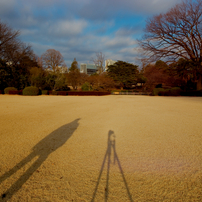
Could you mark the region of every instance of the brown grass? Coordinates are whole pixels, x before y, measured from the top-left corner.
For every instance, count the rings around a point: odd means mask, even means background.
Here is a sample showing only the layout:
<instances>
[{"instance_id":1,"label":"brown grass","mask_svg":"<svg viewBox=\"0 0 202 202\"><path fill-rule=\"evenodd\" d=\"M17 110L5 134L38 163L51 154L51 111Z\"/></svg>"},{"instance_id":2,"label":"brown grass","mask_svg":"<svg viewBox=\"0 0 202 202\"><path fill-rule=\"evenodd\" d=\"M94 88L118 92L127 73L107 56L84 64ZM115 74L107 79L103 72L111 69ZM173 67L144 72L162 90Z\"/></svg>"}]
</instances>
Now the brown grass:
<instances>
[{"instance_id":1,"label":"brown grass","mask_svg":"<svg viewBox=\"0 0 202 202\"><path fill-rule=\"evenodd\" d=\"M118 201L122 202L129 201L202 201L202 97L167 97L127 96L80 97L48 96L34 96L0 95L0 201L86 201Z\"/></svg>"}]
</instances>

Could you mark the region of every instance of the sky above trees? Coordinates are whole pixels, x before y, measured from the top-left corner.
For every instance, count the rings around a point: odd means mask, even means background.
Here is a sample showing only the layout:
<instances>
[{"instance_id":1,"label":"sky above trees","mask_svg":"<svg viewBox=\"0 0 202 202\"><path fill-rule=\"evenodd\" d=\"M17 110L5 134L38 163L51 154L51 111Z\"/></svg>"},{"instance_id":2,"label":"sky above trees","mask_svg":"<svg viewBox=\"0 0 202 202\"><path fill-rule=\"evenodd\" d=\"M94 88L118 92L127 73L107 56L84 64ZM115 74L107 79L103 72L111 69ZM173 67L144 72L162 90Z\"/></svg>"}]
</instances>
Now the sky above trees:
<instances>
[{"instance_id":1,"label":"sky above trees","mask_svg":"<svg viewBox=\"0 0 202 202\"><path fill-rule=\"evenodd\" d=\"M78 63L93 63L91 58L95 57L97 52L101 52L105 55L105 59L120 60L135 63L135 59L138 54L137 44L136 40L141 38L146 23L146 19L151 16L166 12L177 3L181 3L181 0L114 0L104 0L100 1L96 0L36 0L32 1L22 0L0 0L0 20L4 23L6 23L14 29L20 31L20 40L31 45L36 55L39 56L48 49L54 49L60 51L63 56L68 68L76 57Z\"/></svg>"}]
</instances>

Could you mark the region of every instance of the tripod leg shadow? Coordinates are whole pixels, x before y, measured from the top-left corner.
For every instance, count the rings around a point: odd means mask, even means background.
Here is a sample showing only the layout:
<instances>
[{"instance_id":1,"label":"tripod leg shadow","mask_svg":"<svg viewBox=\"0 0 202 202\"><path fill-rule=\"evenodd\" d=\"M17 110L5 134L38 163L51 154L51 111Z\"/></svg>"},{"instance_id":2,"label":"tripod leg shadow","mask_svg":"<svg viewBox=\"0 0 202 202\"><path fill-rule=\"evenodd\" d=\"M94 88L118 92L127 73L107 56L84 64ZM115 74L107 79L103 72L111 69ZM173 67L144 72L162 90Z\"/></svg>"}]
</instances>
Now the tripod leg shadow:
<instances>
[{"instance_id":1,"label":"tripod leg shadow","mask_svg":"<svg viewBox=\"0 0 202 202\"><path fill-rule=\"evenodd\" d=\"M129 200L132 202L133 202L132 196L129 189L126 179L124 175L123 169L122 169L120 161L116 152L115 143L115 137L114 132L110 130L108 134L108 145L107 150L105 154L104 158L100 171L98 178L93 195L91 202L94 202L98 188L100 181L104 168L106 161L108 158L107 167L106 185L105 190L105 202L107 202L108 198L109 188L109 180L111 157L111 153L113 150L114 156L114 165L117 161L119 169L124 182L124 184L126 188Z\"/></svg>"}]
</instances>

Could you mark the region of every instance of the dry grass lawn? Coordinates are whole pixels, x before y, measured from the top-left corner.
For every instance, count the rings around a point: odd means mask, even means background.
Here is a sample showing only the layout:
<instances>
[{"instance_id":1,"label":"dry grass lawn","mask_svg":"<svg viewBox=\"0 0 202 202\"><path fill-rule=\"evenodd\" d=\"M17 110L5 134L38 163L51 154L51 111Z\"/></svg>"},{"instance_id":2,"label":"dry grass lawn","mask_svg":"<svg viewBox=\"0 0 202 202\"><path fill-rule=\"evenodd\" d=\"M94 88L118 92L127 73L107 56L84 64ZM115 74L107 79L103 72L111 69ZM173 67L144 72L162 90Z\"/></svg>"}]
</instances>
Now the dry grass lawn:
<instances>
[{"instance_id":1,"label":"dry grass lawn","mask_svg":"<svg viewBox=\"0 0 202 202\"><path fill-rule=\"evenodd\" d=\"M161 97L139 96L104 96L100 97L86 96L30 96L0 95L0 201L10 201L15 202L19 201L44 202L61 201L96 202L107 201L119 202L136 201L141 202L158 201L202 201L202 97Z\"/></svg>"}]
</instances>

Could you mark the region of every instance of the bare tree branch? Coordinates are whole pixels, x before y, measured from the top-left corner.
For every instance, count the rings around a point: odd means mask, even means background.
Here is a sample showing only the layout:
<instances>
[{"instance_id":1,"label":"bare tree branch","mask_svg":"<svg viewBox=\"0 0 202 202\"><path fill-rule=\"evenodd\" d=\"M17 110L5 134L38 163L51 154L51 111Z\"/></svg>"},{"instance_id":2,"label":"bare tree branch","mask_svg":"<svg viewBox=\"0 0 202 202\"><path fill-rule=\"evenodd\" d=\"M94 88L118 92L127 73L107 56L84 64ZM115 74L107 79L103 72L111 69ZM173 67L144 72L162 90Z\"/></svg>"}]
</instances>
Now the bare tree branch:
<instances>
[{"instance_id":1,"label":"bare tree branch","mask_svg":"<svg viewBox=\"0 0 202 202\"><path fill-rule=\"evenodd\" d=\"M167 12L167 13L154 16L150 19L147 20L145 32L146 32L142 39L139 43L143 50L145 55L149 57L150 61L156 61L162 58L165 58L169 61L174 61L180 58L193 61L196 65L198 67L202 65L202 9L202 0L193 1L189 0L176 5Z\"/></svg>"},{"instance_id":2,"label":"bare tree branch","mask_svg":"<svg viewBox=\"0 0 202 202\"><path fill-rule=\"evenodd\" d=\"M104 64L105 60L103 59L105 59L105 55L101 52L97 53L96 54L96 58L92 58L92 62L93 61L95 65L98 69L99 74L103 72L104 72Z\"/></svg>"},{"instance_id":3,"label":"bare tree branch","mask_svg":"<svg viewBox=\"0 0 202 202\"><path fill-rule=\"evenodd\" d=\"M12 61L14 53L15 52L22 48L21 47L22 44L18 38L18 37L20 33L19 31L15 31L6 24L0 21L0 58L3 59L8 62L14 62Z\"/></svg>"},{"instance_id":4,"label":"bare tree branch","mask_svg":"<svg viewBox=\"0 0 202 202\"><path fill-rule=\"evenodd\" d=\"M64 60L62 54L58 51L54 49L49 49L44 53L43 53L41 57L42 59L42 61L44 68L48 68L53 70L55 72L59 66L65 66Z\"/></svg>"}]
</instances>

